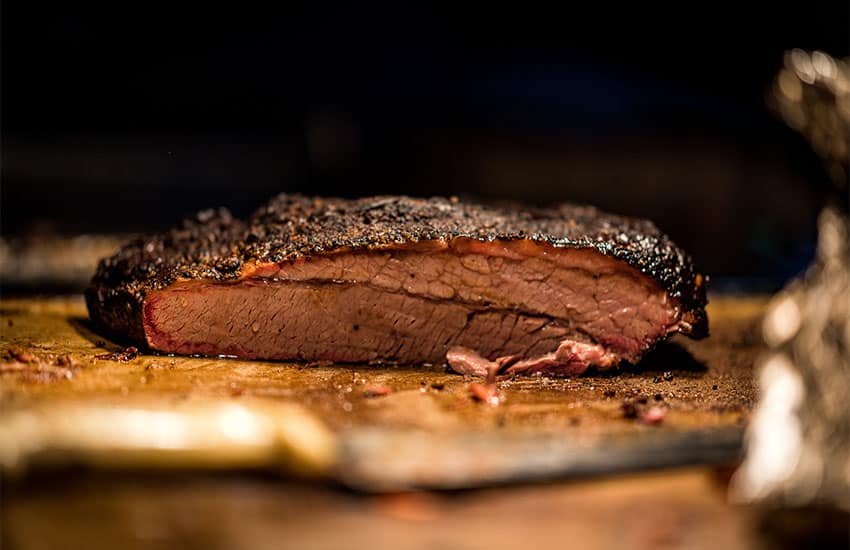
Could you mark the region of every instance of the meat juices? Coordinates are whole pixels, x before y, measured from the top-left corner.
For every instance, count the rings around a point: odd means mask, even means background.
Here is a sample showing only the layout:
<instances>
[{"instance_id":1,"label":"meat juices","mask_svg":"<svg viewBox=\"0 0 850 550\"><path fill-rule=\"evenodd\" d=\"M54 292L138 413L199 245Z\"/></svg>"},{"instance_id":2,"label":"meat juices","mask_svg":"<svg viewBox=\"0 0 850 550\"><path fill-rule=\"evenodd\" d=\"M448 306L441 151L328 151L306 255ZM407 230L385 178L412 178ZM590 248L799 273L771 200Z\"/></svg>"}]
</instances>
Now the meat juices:
<instances>
[{"instance_id":1,"label":"meat juices","mask_svg":"<svg viewBox=\"0 0 850 550\"><path fill-rule=\"evenodd\" d=\"M653 346L675 331L699 338L707 334L705 286L691 259L650 223L603 213L593 208L571 205L545 210L501 209L437 198L379 197L352 201L279 195L245 222L231 218L225 211L207 211L167 233L134 242L101 263L86 296L91 318L106 331L161 352L304 361L430 363L448 362L457 371L481 376L494 360L507 373L551 372L577 374L592 366L602 370L624 361L635 363Z\"/></svg>"}]
</instances>

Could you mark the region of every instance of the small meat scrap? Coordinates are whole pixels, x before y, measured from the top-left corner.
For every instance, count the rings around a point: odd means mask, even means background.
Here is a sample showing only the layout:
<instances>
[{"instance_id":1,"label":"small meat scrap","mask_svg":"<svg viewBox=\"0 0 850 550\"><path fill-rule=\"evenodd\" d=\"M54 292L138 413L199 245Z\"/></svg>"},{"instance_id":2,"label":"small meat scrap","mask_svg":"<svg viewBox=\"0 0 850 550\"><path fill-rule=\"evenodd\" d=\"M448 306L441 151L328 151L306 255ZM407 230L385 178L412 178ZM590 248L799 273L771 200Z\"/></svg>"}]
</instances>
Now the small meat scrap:
<instances>
[{"instance_id":1,"label":"small meat scrap","mask_svg":"<svg viewBox=\"0 0 850 550\"><path fill-rule=\"evenodd\" d=\"M648 425L658 425L662 423L666 415L666 411L663 407L657 406L651 406L641 417L641 422Z\"/></svg>"},{"instance_id":2,"label":"small meat scrap","mask_svg":"<svg viewBox=\"0 0 850 550\"><path fill-rule=\"evenodd\" d=\"M475 400L482 402L494 407L499 405L502 401L502 397L495 384L484 384L476 382L470 384L468 388L470 393Z\"/></svg>"},{"instance_id":3,"label":"small meat scrap","mask_svg":"<svg viewBox=\"0 0 850 550\"><path fill-rule=\"evenodd\" d=\"M487 376L488 372L494 365L498 366L498 363L490 361L471 349L459 346L455 346L448 351L446 357L449 366L456 372L460 374L479 377L483 378Z\"/></svg>"},{"instance_id":4,"label":"small meat scrap","mask_svg":"<svg viewBox=\"0 0 850 550\"><path fill-rule=\"evenodd\" d=\"M59 365L58 360L56 365L38 358L33 357L32 360L22 361L15 359L11 362L0 362L0 374L5 374L9 373L18 375L22 381L37 383L46 383L61 380L67 380L73 378L72 365Z\"/></svg>"},{"instance_id":5,"label":"small meat scrap","mask_svg":"<svg viewBox=\"0 0 850 550\"><path fill-rule=\"evenodd\" d=\"M55 362L57 366L64 367L74 368L76 365L76 361L69 355L62 355L57 358Z\"/></svg>"},{"instance_id":6,"label":"small meat scrap","mask_svg":"<svg viewBox=\"0 0 850 550\"><path fill-rule=\"evenodd\" d=\"M34 363L38 362L38 358L31 353L15 346L8 348L6 355L12 359L18 362L23 363Z\"/></svg>"},{"instance_id":7,"label":"small meat scrap","mask_svg":"<svg viewBox=\"0 0 850 550\"><path fill-rule=\"evenodd\" d=\"M392 393L392 389L386 385L378 384L370 384L364 388L364 397L369 398L380 397L388 395Z\"/></svg>"},{"instance_id":8,"label":"small meat scrap","mask_svg":"<svg viewBox=\"0 0 850 550\"><path fill-rule=\"evenodd\" d=\"M623 418L637 420L646 425L658 425L662 423L666 415L667 408L662 405L649 405L649 400L645 397L637 398L623 401L620 408ZM655 400L658 401L657 398L662 396L657 395Z\"/></svg>"},{"instance_id":9,"label":"small meat scrap","mask_svg":"<svg viewBox=\"0 0 850 550\"><path fill-rule=\"evenodd\" d=\"M500 367L499 362L491 362L485 374L485 383L476 382L469 385L469 390L473 398L478 401L483 402L493 407L497 406L504 400L504 396L499 390L496 381L496 376Z\"/></svg>"},{"instance_id":10,"label":"small meat scrap","mask_svg":"<svg viewBox=\"0 0 850 550\"><path fill-rule=\"evenodd\" d=\"M112 353L96 355L96 359L113 361L124 362L128 362L139 356L139 351L135 346L131 346Z\"/></svg>"},{"instance_id":11,"label":"small meat scrap","mask_svg":"<svg viewBox=\"0 0 850 550\"><path fill-rule=\"evenodd\" d=\"M505 370L515 363L520 359L520 355L503 356L491 361L485 358L475 351L471 349L460 346L454 346L447 353L446 358L449 365L454 371L464 375L486 378L488 382L495 381L496 374Z\"/></svg>"}]
</instances>

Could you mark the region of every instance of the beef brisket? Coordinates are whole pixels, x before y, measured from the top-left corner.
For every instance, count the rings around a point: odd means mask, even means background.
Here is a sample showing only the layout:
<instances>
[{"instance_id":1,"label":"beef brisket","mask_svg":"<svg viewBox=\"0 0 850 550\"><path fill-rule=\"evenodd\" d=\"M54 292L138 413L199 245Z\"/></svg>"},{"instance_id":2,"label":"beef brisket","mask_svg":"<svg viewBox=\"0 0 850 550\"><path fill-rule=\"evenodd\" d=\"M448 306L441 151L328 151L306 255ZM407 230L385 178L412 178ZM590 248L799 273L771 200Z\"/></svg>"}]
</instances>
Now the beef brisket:
<instances>
[{"instance_id":1,"label":"beef brisket","mask_svg":"<svg viewBox=\"0 0 850 550\"><path fill-rule=\"evenodd\" d=\"M165 234L136 240L102 262L85 296L93 321L108 332L160 352L307 361L437 363L447 360L457 371L482 375L493 361L509 372L582 372L591 365L603 370L622 361L636 363L650 347L676 331L698 338L707 335L704 277L696 271L690 258L649 222L605 214L591 207L569 205L543 210L491 207L438 198L381 197L351 200L279 195L244 222L223 211L206 211Z\"/></svg>"}]
</instances>

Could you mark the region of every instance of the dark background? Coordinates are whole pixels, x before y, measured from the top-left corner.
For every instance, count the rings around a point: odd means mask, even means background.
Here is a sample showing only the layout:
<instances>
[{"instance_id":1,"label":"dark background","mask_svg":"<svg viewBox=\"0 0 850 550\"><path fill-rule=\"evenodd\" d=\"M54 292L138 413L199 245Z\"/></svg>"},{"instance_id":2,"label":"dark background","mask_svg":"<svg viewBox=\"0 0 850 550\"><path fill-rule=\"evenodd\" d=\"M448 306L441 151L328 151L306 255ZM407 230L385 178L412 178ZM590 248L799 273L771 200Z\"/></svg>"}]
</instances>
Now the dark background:
<instances>
[{"instance_id":1,"label":"dark background","mask_svg":"<svg viewBox=\"0 0 850 550\"><path fill-rule=\"evenodd\" d=\"M544 204L565 200L594 203L603 208L652 219L694 255L720 286L774 287L804 267L813 253L815 218L830 185L825 170L806 143L765 106L766 94L788 48L819 49L838 57L848 55L848 2L827 2L753 8L712 3L682 4L679 10L598 3L578 9L564 2L559 10L512 1L506 7L372 3L345 8L323 3L285 4L277 13L232 3L225 7L113 3L98 7L8 2L2 4L2 233L12 238L47 232L70 234L159 230L200 209L224 204L242 216L273 194L282 191L355 196L383 193L462 195Z\"/></svg>"}]
</instances>

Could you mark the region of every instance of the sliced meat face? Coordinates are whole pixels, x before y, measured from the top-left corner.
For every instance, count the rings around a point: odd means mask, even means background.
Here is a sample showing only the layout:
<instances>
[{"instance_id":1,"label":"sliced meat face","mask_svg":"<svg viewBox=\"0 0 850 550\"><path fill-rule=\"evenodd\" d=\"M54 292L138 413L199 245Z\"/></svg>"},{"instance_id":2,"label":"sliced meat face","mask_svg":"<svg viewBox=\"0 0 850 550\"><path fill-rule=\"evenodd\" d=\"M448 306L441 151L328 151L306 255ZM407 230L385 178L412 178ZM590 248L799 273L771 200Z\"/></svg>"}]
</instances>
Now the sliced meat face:
<instances>
[{"instance_id":1,"label":"sliced meat face","mask_svg":"<svg viewBox=\"0 0 850 550\"><path fill-rule=\"evenodd\" d=\"M451 347L469 347L488 360L509 356L522 358L511 367L511 372L557 371L580 372L591 365L605 369L623 360L635 362L647 348L679 327L679 307L657 284L632 267L591 250L564 250L521 242L474 243L465 238L446 243L428 243L388 250L327 255L256 267L242 280L226 283L184 281L149 294L144 310L145 337L151 349L182 354L226 355L255 358L359 362L382 361L442 363Z\"/></svg>"}]
</instances>

